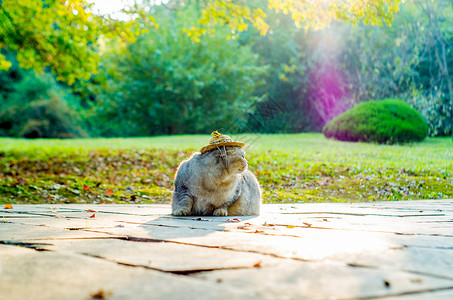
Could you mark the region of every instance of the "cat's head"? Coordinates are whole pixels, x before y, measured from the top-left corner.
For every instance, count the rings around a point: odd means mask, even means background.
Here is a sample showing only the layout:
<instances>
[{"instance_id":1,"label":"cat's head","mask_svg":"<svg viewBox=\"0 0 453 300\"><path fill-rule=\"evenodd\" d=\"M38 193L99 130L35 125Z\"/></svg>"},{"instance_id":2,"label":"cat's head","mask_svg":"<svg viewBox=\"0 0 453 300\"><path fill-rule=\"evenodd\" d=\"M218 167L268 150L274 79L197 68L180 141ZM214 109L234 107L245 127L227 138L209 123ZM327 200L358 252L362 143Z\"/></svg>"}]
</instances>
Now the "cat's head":
<instances>
[{"instance_id":1,"label":"cat's head","mask_svg":"<svg viewBox=\"0 0 453 300\"><path fill-rule=\"evenodd\" d=\"M246 152L240 147L225 146L227 147L221 146L217 148L202 154L203 159L207 161L211 168L215 169L219 175L227 174L231 175L243 173L248 167L248 163L245 157Z\"/></svg>"}]
</instances>

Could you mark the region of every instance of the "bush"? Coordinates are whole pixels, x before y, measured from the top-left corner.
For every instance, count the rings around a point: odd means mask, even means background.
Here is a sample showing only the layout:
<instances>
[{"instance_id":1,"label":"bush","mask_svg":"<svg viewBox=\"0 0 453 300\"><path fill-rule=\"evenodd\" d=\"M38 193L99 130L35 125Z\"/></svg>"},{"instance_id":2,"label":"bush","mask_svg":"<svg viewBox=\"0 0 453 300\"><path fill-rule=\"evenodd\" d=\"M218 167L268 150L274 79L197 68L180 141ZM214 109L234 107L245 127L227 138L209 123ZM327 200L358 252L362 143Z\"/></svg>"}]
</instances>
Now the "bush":
<instances>
[{"instance_id":1,"label":"bush","mask_svg":"<svg viewBox=\"0 0 453 300\"><path fill-rule=\"evenodd\" d=\"M49 73L38 74L31 70L25 70L14 64L12 68L8 72L0 73L0 136L35 138L66 138L83 136L87 136L86 132L81 129L81 124L80 117L77 115L79 107L77 104L77 99L72 95L68 89L58 84L54 77Z\"/></svg>"},{"instance_id":2,"label":"bush","mask_svg":"<svg viewBox=\"0 0 453 300\"><path fill-rule=\"evenodd\" d=\"M328 138L334 138L338 140L355 142L360 141L366 142L389 143L387 144L421 141L428 135L428 127L426 122L421 115L407 104L397 99L384 99L386 100L372 101L361 103L332 120L324 126L323 131L324 135Z\"/></svg>"},{"instance_id":3,"label":"bush","mask_svg":"<svg viewBox=\"0 0 453 300\"><path fill-rule=\"evenodd\" d=\"M34 138L69 138L83 136L88 136L80 127L77 123L77 117L67 104L61 100L57 95L47 100L39 100L33 101L23 106L14 105L0 111L0 135L7 136Z\"/></svg>"}]
</instances>

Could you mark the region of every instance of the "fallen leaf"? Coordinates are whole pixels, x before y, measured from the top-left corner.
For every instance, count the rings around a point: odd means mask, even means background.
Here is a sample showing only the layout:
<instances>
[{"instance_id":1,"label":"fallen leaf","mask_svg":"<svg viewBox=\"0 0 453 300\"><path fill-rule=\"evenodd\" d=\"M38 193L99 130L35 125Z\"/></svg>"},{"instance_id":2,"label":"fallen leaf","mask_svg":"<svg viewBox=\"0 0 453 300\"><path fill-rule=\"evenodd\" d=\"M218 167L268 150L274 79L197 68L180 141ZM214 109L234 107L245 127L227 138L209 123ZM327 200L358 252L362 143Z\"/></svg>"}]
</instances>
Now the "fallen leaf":
<instances>
[{"instance_id":1,"label":"fallen leaf","mask_svg":"<svg viewBox=\"0 0 453 300\"><path fill-rule=\"evenodd\" d=\"M7 205L6 203L4 208L7 209L12 209L13 208L12 205L8 203Z\"/></svg>"},{"instance_id":2,"label":"fallen leaf","mask_svg":"<svg viewBox=\"0 0 453 300\"><path fill-rule=\"evenodd\" d=\"M106 204L108 203L104 201L100 203L98 204Z\"/></svg>"},{"instance_id":3,"label":"fallen leaf","mask_svg":"<svg viewBox=\"0 0 453 300\"><path fill-rule=\"evenodd\" d=\"M255 230L254 234L255 233L263 233L264 231L259 230Z\"/></svg>"},{"instance_id":4,"label":"fallen leaf","mask_svg":"<svg viewBox=\"0 0 453 300\"><path fill-rule=\"evenodd\" d=\"M212 221L208 219L205 219L200 217L193 220L200 221Z\"/></svg>"},{"instance_id":5,"label":"fallen leaf","mask_svg":"<svg viewBox=\"0 0 453 300\"><path fill-rule=\"evenodd\" d=\"M262 266L261 262L262 261L258 262L257 263L252 266L256 268L261 268Z\"/></svg>"},{"instance_id":6,"label":"fallen leaf","mask_svg":"<svg viewBox=\"0 0 453 300\"><path fill-rule=\"evenodd\" d=\"M106 193L109 197L110 196L113 194L113 191L109 189L109 190L106 191Z\"/></svg>"},{"instance_id":7,"label":"fallen leaf","mask_svg":"<svg viewBox=\"0 0 453 300\"><path fill-rule=\"evenodd\" d=\"M54 190L59 190L61 187L61 185L59 184L55 184L50 188Z\"/></svg>"},{"instance_id":8,"label":"fallen leaf","mask_svg":"<svg viewBox=\"0 0 453 300\"><path fill-rule=\"evenodd\" d=\"M89 187L85 185L83 186L83 190L90 190L90 187Z\"/></svg>"},{"instance_id":9,"label":"fallen leaf","mask_svg":"<svg viewBox=\"0 0 453 300\"><path fill-rule=\"evenodd\" d=\"M249 227L245 226L238 226L237 229L247 230L251 229Z\"/></svg>"},{"instance_id":10,"label":"fallen leaf","mask_svg":"<svg viewBox=\"0 0 453 300\"><path fill-rule=\"evenodd\" d=\"M286 228L294 228L297 226L291 225L287 225Z\"/></svg>"},{"instance_id":11,"label":"fallen leaf","mask_svg":"<svg viewBox=\"0 0 453 300\"><path fill-rule=\"evenodd\" d=\"M228 219L225 221L234 223L237 222L241 222L241 220L237 218L233 218L235 219Z\"/></svg>"},{"instance_id":12,"label":"fallen leaf","mask_svg":"<svg viewBox=\"0 0 453 300\"><path fill-rule=\"evenodd\" d=\"M26 183L24 179L22 178L18 178L16 183L14 184L17 185L26 185Z\"/></svg>"},{"instance_id":13,"label":"fallen leaf","mask_svg":"<svg viewBox=\"0 0 453 300\"><path fill-rule=\"evenodd\" d=\"M89 217L91 218L95 218L95 214L93 214Z\"/></svg>"},{"instance_id":14,"label":"fallen leaf","mask_svg":"<svg viewBox=\"0 0 453 300\"><path fill-rule=\"evenodd\" d=\"M95 293L90 294L91 297L95 299L106 299L106 298L113 293L109 292L105 292L105 291L101 289Z\"/></svg>"},{"instance_id":15,"label":"fallen leaf","mask_svg":"<svg viewBox=\"0 0 453 300\"><path fill-rule=\"evenodd\" d=\"M87 212L97 212L94 210L88 209Z\"/></svg>"}]
</instances>

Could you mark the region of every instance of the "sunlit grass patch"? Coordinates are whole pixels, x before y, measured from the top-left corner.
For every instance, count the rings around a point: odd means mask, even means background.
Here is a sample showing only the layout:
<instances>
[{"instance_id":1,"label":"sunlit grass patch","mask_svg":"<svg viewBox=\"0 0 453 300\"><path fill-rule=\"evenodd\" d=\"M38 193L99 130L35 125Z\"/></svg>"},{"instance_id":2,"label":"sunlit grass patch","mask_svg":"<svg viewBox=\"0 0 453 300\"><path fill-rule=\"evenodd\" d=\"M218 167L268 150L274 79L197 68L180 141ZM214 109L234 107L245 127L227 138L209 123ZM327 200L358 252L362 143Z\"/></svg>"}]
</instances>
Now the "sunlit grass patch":
<instances>
[{"instance_id":1,"label":"sunlit grass patch","mask_svg":"<svg viewBox=\"0 0 453 300\"><path fill-rule=\"evenodd\" d=\"M242 135L233 138L237 140L248 140L248 158L251 170L257 175L263 189L265 203L342 202L444 198L453 198L453 142L446 138L432 138L418 144L396 145L383 145L339 142L325 139L321 134L290 134L286 135ZM208 142L209 136L160 137L129 139L43 140L0 139L0 201L14 203L167 203L171 200L174 176L179 163Z\"/></svg>"}]
</instances>

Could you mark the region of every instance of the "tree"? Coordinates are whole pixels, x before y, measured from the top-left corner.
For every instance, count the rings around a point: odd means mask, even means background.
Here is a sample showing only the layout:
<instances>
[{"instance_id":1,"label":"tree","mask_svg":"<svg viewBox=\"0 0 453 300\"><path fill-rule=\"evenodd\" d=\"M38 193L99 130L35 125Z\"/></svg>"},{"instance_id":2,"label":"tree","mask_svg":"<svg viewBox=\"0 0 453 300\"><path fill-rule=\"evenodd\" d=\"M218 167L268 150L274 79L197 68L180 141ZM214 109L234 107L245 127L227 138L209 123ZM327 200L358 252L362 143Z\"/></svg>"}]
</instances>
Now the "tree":
<instances>
[{"instance_id":1,"label":"tree","mask_svg":"<svg viewBox=\"0 0 453 300\"><path fill-rule=\"evenodd\" d=\"M415 1L404 4L391 26L373 27L361 26L353 27L343 24L339 28L326 30L344 38L339 42L339 46L334 55L333 61L340 66L347 80L350 97L346 100L353 103L391 97L401 98L419 111L429 124L430 136L449 135L453 128L452 72L453 66L453 52L450 46L453 42L452 36L453 28L450 21L453 16L453 6L450 0L440 0L435 2L429 1Z\"/></svg>"},{"instance_id":2,"label":"tree","mask_svg":"<svg viewBox=\"0 0 453 300\"><path fill-rule=\"evenodd\" d=\"M68 2L60 1L38 0L22 1L6 0L1 3L0 12L0 46L3 51L17 52L17 60L21 67L28 69L42 70L46 67L50 67L52 71L58 75L58 79L66 81L70 84L79 78L88 78L90 74L96 70L97 58L92 55L95 48L97 34L100 24L94 21L94 17L87 11L88 5L83 1L74 1ZM9 69L11 62L7 60L5 56L0 54L0 68L4 70Z\"/></svg>"},{"instance_id":3,"label":"tree","mask_svg":"<svg viewBox=\"0 0 453 300\"><path fill-rule=\"evenodd\" d=\"M0 70L7 70L12 63L4 57L6 51L15 52L21 67L28 69L32 68L39 71L49 67L53 73L57 75L57 79L72 84L77 79L87 79L96 72L99 59L97 48L97 42L101 36L120 38L128 42L133 41L135 36L141 32L142 28L132 26L135 20L133 16L129 22L120 22L92 14L90 5L84 0L26 0L22 1L2 0L0 4ZM393 15L397 11L400 0L373 0L363 1L359 0L315 1L281 0L268 0L268 6L275 11L290 14L297 26L310 26L319 28L327 25L333 20L343 20L355 23L362 21L371 24L379 24L390 21ZM228 26L231 32L230 37L236 37L237 33L246 30L250 23L264 35L269 27L266 21L267 16L262 9L254 7L245 1L221 0L201 1L203 7L200 18L184 28L186 34L194 40L200 40L200 36L213 31L217 25ZM155 25L154 20L145 12L153 7L152 1L142 1L142 5L136 5L129 13L144 20L146 25ZM179 5L185 2L173 1L169 5Z\"/></svg>"},{"instance_id":4,"label":"tree","mask_svg":"<svg viewBox=\"0 0 453 300\"><path fill-rule=\"evenodd\" d=\"M424 43L424 51L417 66L417 70L420 75L419 82L425 91L424 95L426 99L435 100L430 103L416 103L422 106L429 112L424 115L430 121L431 130L434 135L450 135L453 130L453 52L452 48L453 38L453 27L450 22L453 17L453 1L440 1L434 3L419 1L415 1L423 16L423 24L426 28L426 33L423 37Z\"/></svg>"},{"instance_id":5,"label":"tree","mask_svg":"<svg viewBox=\"0 0 453 300\"><path fill-rule=\"evenodd\" d=\"M309 71L311 67L309 58L310 52L308 45L311 36L307 31L297 29L290 16L276 13L264 7L263 9L269 17L270 31L264 36L260 35L258 30L250 30L239 35L239 42L246 44L251 44L255 53L260 54L259 63L269 66L263 77L265 84L258 87L254 94L262 99L254 105L252 112L248 116L248 126L245 130L271 133L280 132L295 132L319 130L316 112L307 100L307 86L309 86Z\"/></svg>"},{"instance_id":6,"label":"tree","mask_svg":"<svg viewBox=\"0 0 453 300\"><path fill-rule=\"evenodd\" d=\"M90 9L91 5L83 0L62 1L58 0L27 0L23 1L7 0L1 0L0 5L0 70L8 70L12 62L5 57L6 52L16 53L16 58L22 68L41 71L48 67L56 76L58 80L63 81L71 85L76 79L88 79L92 74L96 73L99 57L97 50L97 43L100 37L120 37L126 41L133 41L135 36L141 31L136 28L131 29L133 22L121 22L92 14Z\"/></svg>"},{"instance_id":7,"label":"tree","mask_svg":"<svg viewBox=\"0 0 453 300\"><path fill-rule=\"evenodd\" d=\"M319 29L327 26L333 21L343 21L355 24L363 23L365 24L380 25L391 22L394 14L398 11L401 0L333 0L304 1L296 0L267 0L268 7L275 12L291 16L295 24L299 28L303 27ZM230 37L236 37L238 33L248 29L250 24L260 31L261 35L265 35L269 29L268 16L260 6L259 2L249 1L219 0L207 0L201 1L204 6L197 24L195 24L184 30L192 39L197 40L203 35L212 31L213 25L220 25L229 27L231 33Z\"/></svg>"},{"instance_id":8,"label":"tree","mask_svg":"<svg viewBox=\"0 0 453 300\"><path fill-rule=\"evenodd\" d=\"M241 45L239 41L225 38L228 34L223 28L216 28L215 33L203 37L199 42L195 42L186 36L182 29L196 20L197 14L195 5L178 10L159 9L154 14L161 27L138 38L136 42L125 46L111 44L112 51L106 53L102 62L102 72L98 75L105 77L107 89L105 94L99 94L93 110L93 131L101 135L142 136L160 134L196 133L210 131L214 125L225 128L248 110L255 99L252 94L258 84L265 67L257 65L257 57L248 46Z\"/></svg>"}]
</instances>

